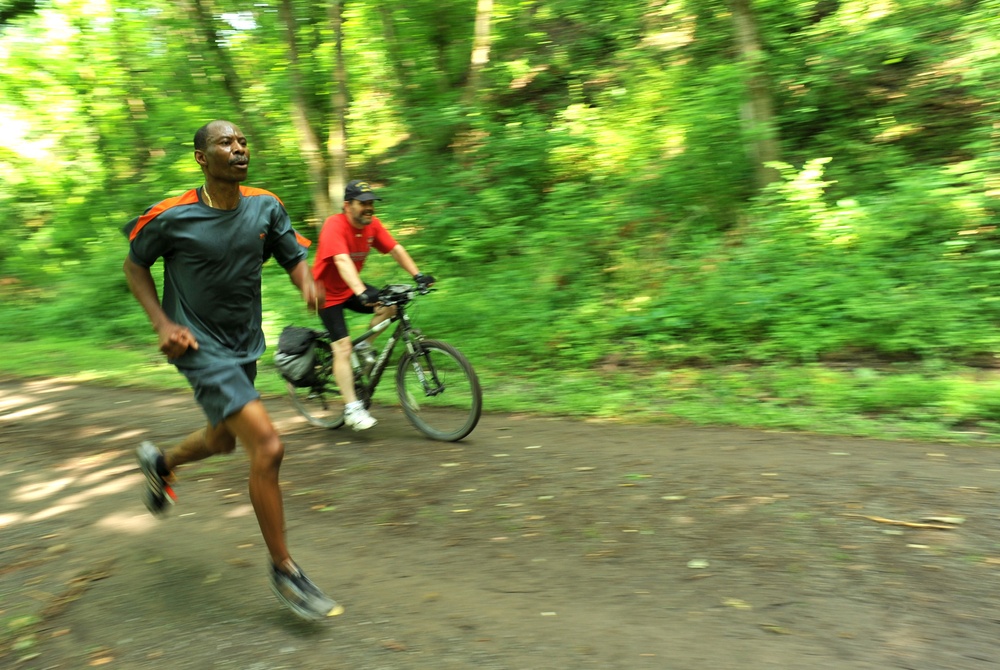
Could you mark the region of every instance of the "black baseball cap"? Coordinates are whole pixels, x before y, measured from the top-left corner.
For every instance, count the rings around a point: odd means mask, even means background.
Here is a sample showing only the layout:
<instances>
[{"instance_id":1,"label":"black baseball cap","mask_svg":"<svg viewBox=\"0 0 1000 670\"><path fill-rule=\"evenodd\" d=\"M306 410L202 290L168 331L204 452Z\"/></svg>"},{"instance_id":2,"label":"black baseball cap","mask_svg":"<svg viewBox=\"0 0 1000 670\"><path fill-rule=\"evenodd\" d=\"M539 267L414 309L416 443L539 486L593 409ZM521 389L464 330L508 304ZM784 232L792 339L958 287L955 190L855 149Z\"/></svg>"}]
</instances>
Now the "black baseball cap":
<instances>
[{"instance_id":1,"label":"black baseball cap","mask_svg":"<svg viewBox=\"0 0 1000 670\"><path fill-rule=\"evenodd\" d=\"M376 200L381 200L381 198L377 197L370 185L367 181L359 180L351 180L346 186L344 200L346 201L355 200L365 202Z\"/></svg>"}]
</instances>

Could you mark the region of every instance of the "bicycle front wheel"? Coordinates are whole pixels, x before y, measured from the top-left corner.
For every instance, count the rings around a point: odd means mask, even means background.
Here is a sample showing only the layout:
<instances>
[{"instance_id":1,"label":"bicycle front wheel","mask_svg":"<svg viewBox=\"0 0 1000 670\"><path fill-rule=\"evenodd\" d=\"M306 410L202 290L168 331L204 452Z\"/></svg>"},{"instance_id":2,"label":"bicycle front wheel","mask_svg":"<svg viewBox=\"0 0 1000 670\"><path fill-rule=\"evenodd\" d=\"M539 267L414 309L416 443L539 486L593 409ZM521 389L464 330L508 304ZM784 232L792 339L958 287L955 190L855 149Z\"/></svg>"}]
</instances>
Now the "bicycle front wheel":
<instances>
[{"instance_id":1,"label":"bicycle front wheel","mask_svg":"<svg viewBox=\"0 0 1000 670\"><path fill-rule=\"evenodd\" d=\"M316 342L317 361L311 386L300 387L286 381L288 394L295 409L310 423L319 427L331 429L340 428L344 423L344 403L343 398L332 376L332 353L326 343Z\"/></svg>"},{"instance_id":2,"label":"bicycle front wheel","mask_svg":"<svg viewBox=\"0 0 1000 670\"><path fill-rule=\"evenodd\" d=\"M430 438L443 441L458 441L470 434L477 424L482 410L482 391L477 377L470 363L459 351L449 344L434 340L424 340L415 354L408 353L402 357L398 365L396 377L396 388L404 413L415 427Z\"/></svg>"}]
</instances>

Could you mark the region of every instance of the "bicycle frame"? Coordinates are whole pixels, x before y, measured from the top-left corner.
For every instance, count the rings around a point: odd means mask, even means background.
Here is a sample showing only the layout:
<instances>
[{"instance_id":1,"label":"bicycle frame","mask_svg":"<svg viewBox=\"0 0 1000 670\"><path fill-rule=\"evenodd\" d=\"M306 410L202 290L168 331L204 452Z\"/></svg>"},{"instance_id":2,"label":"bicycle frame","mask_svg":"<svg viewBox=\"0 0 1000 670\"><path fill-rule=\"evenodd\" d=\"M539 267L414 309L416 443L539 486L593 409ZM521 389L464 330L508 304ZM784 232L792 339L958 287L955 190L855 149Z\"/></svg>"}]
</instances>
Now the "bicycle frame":
<instances>
[{"instance_id":1,"label":"bicycle frame","mask_svg":"<svg viewBox=\"0 0 1000 670\"><path fill-rule=\"evenodd\" d=\"M443 441L463 440L475 427L482 412L482 390L472 365L460 351L448 343L424 336L421 330L414 326L406 308L417 292L425 294L434 290L399 284L386 286L379 294L381 305L396 308L392 315L350 340L353 347L395 325L392 333L373 361L362 366L353 351L350 362L356 396L367 409L400 341L405 344L395 369L395 389L403 413L413 426L430 438ZM286 379L288 392L295 407L311 424L333 430L345 425L344 395L338 387L333 370L334 360L329 332L316 332L317 368L313 385L305 387Z\"/></svg>"},{"instance_id":2,"label":"bicycle frame","mask_svg":"<svg viewBox=\"0 0 1000 670\"><path fill-rule=\"evenodd\" d=\"M369 374L369 379L367 385L369 393L373 393L384 372L388 366L390 358L397 343L403 338L404 330L404 324L402 319L398 314L384 322L386 326L379 328L382 324L378 324L375 328L370 329L358 337L352 340L352 348L373 335L389 328L393 322L398 322L396 329L390 336L379 352L375 362Z\"/></svg>"},{"instance_id":3,"label":"bicycle frame","mask_svg":"<svg viewBox=\"0 0 1000 670\"><path fill-rule=\"evenodd\" d=\"M388 367L389 361L396 346L400 341L405 341L407 350L411 355L417 351L415 343L422 339L422 332L413 326L407 313L405 304L396 304L396 314L366 331L352 340L352 347L374 335L390 328L393 323L397 324L394 331L380 351L369 374L367 384L362 380L357 380L364 388L370 398L374 393L383 374ZM422 370L418 372L422 383L426 384Z\"/></svg>"}]
</instances>

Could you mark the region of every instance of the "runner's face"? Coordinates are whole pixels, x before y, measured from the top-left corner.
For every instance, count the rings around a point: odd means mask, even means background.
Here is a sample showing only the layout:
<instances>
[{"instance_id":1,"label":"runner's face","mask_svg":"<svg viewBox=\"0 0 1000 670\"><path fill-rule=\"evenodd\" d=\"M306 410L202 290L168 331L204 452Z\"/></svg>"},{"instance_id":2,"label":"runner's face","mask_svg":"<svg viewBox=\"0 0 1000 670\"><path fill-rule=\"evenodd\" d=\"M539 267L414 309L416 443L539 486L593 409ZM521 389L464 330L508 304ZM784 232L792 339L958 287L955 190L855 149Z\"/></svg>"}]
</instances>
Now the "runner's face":
<instances>
[{"instance_id":1,"label":"runner's face","mask_svg":"<svg viewBox=\"0 0 1000 670\"><path fill-rule=\"evenodd\" d=\"M247 139L237 127L229 123L214 123L209 128L206 151L196 151L196 156L208 175L221 181L238 182L245 180L248 174L249 154Z\"/></svg>"},{"instance_id":2,"label":"runner's face","mask_svg":"<svg viewBox=\"0 0 1000 670\"><path fill-rule=\"evenodd\" d=\"M346 212L350 223L355 227L362 228L371 223L374 213L374 201L369 201L363 202L355 200L351 200L347 202Z\"/></svg>"}]
</instances>

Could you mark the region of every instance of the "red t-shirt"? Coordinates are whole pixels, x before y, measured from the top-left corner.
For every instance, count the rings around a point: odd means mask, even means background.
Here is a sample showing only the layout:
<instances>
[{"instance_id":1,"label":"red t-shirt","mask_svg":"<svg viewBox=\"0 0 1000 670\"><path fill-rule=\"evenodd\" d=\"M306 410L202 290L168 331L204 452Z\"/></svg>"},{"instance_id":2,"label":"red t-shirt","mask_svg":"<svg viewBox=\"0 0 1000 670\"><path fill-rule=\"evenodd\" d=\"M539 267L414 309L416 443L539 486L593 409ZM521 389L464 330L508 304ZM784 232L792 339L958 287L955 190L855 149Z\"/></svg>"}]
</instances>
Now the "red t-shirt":
<instances>
[{"instance_id":1,"label":"red t-shirt","mask_svg":"<svg viewBox=\"0 0 1000 670\"><path fill-rule=\"evenodd\" d=\"M384 254L389 252L396 246L396 242L377 217L372 217L372 222L360 230L351 225L344 213L340 213L327 218L321 230L313 268L313 275L316 280L322 281L325 288L325 299L324 308L343 303L355 294L343 280L334 261L334 257L341 254L349 254L359 274L372 247Z\"/></svg>"}]
</instances>

